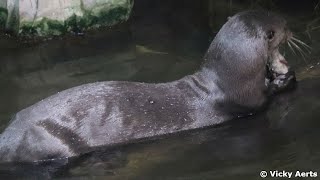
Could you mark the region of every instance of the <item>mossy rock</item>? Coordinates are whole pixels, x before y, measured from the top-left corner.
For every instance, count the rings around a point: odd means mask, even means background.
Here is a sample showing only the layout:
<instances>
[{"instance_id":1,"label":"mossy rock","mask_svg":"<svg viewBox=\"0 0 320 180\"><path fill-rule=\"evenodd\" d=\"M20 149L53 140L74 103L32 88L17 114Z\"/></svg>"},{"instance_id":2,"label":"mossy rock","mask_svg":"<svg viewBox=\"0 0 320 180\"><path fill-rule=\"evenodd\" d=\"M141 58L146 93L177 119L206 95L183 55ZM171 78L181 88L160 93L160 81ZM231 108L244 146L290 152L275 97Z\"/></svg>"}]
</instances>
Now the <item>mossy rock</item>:
<instances>
[{"instance_id":1,"label":"mossy rock","mask_svg":"<svg viewBox=\"0 0 320 180\"><path fill-rule=\"evenodd\" d=\"M82 12L79 16L74 13L74 14L68 18L64 20L56 20L45 17L39 18L33 22L20 22L19 34L23 36L58 36L69 32L80 33L89 29L99 28L100 27L111 26L123 21L126 21L129 17L131 12L132 6L133 1L128 0L127 2L131 4L115 6L117 5L112 5L110 8L107 4L98 8L91 10L84 9L84 7L80 7Z\"/></svg>"},{"instance_id":2,"label":"mossy rock","mask_svg":"<svg viewBox=\"0 0 320 180\"><path fill-rule=\"evenodd\" d=\"M74 0L74 5L70 1L68 5L59 7L53 7L47 12L40 8L28 9L29 4L25 2L19 5L26 5L23 7L18 7L19 0L18 0L7 9L5 8L6 4L0 4L0 30L8 30L21 36L32 37L37 36L44 37L57 36L65 34L69 32L80 33L90 29L94 29L107 26L111 26L126 20L129 18L133 5L133 0L97 0L90 3L83 0ZM43 0L42 9L47 1ZM30 3L35 3L31 0Z\"/></svg>"},{"instance_id":3,"label":"mossy rock","mask_svg":"<svg viewBox=\"0 0 320 180\"><path fill-rule=\"evenodd\" d=\"M0 30L4 30L8 15L8 13L7 9L3 8L0 7Z\"/></svg>"}]
</instances>

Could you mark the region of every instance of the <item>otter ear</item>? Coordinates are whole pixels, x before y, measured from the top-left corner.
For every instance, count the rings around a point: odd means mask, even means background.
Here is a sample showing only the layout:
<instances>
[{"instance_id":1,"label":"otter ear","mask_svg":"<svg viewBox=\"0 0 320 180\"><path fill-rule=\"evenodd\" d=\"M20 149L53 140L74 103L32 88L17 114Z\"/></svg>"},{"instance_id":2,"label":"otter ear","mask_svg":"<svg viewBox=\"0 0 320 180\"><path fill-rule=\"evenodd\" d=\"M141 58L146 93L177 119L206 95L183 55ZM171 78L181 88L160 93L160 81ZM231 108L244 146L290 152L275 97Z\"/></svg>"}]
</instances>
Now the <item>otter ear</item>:
<instances>
[{"instance_id":1,"label":"otter ear","mask_svg":"<svg viewBox=\"0 0 320 180\"><path fill-rule=\"evenodd\" d=\"M269 30L266 35L268 40L271 41L273 40L275 33L273 30Z\"/></svg>"},{"instance_id":2,"label":"otter ear","mask_svg":"<svg viewBox=\"0 0 320 180\"><path fill-rule=\"evenodd\" d=\"M229 16L228 15L227 20L229 20L235 16Z\"/></svg>"}]
</instances>

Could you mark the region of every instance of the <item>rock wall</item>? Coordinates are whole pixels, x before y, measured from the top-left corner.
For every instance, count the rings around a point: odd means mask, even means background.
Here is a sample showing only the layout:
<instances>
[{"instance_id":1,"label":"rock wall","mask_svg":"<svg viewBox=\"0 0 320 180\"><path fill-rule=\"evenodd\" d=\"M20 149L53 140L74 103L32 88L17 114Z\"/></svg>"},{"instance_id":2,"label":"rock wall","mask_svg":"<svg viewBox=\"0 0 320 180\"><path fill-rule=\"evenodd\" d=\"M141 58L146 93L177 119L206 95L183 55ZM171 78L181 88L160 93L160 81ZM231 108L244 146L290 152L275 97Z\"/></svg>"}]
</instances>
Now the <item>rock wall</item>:
<instances>
[{"instance_id":1,"label":"rock wall","mask_svg":"<svg viewBox=\"0 0 320 180\"><path fill-rule=\"evenodd\" d=\"M33 35L41 36L60 35L69 32L79 33L86 30L103 26L109 26L128 19L133 5L133 0L1 0L0 5L0 26L5 27L6 30L10 30L22 35L28 36Z\"/></svg>"}]
</instances>

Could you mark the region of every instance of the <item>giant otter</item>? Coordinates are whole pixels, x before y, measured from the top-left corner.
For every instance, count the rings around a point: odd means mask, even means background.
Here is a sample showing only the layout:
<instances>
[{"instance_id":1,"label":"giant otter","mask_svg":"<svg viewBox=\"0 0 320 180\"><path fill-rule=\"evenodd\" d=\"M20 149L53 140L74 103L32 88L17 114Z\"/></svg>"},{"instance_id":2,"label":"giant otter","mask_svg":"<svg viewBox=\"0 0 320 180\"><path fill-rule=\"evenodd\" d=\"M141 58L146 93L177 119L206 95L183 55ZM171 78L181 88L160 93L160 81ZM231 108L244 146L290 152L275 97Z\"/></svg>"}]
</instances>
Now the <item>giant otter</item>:
<instances>
[{"instance_id":1,"label":"giant otter","mask_svg":"<svg viewBox=\"0 0 320 180\"><path fill-rule=\"evenodd\" d=\"M60 92L22 110L15 115L10 124L0 136L0 162L25 161L35 161L75 156L90 151L96 147L115 144L127 143L138 139L203 127L222 123L240 116L244 116L254 112L266 104L269 95L285 88L294 81L294 74L290 73L283 57L278 51L279 45L289 40L292 35L288 28L284 19L270 12L258 11L249 11L236 14L225 23L211 44L204 58L205 60L199 71L194 74L172 82L156 84L111 81L86 84Z\"/></svg>"}]
</instances>

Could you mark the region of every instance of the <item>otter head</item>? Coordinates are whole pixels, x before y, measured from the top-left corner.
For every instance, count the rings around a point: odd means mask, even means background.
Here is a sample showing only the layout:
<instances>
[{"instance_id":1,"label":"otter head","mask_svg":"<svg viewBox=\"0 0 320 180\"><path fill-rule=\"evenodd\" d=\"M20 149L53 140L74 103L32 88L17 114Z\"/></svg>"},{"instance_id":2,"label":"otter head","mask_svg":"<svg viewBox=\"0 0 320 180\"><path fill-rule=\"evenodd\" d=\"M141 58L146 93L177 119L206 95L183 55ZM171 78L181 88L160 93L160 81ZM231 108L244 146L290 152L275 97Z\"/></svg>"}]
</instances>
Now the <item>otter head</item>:
<instances>
[{"instance_id":1,"label":"otter head","mask_svg":"<svg viewBox=\"0 0 320 180\"><path fill-rule=\"evenodd\" d=\"M289 70L288 64L284 57L280 54L279 49L280 46L286 42L287 42L292 38L292 34L290 30L288 28L285 20L278 16L272 15L268 15L271 16L276 16L271 18L273 21L265 26L265 38L268 43L269 52L268 55L268 62L267 60L268 68L269 72L271 72L274 78L278 75L280 75L287 74Z\"/></svg>"},{"instance_id":2,"label":"otter head","mask_svg":"<svg viewBox=\"0 0 320 180\"><path fill-rule=\"evenodd\" d=\"M251 68L255 69L264 67L268 64L270 66L270 70L278 74L286 74L288 71L288 65L283 56L279 52L279 46L287 41L292 37L292 33L288 29L285 19L273 13L265 11L245 11L237 14L229 18L228 22L223 25L223 26L212 43L206 56L206 58L213 62L206 62L209 64L216 64L216 61L225 61L226 65L225 67L229 69L240 69L238 67L242 67L241 72L245 69L252 72Z\"/></svg>"},{"instance_id":3,"label":"otter head","mask_svg":"<svg viewBox=\"0 0 320 180\"><path fill-rule=\"evenodd\" d=\"M279 52L279 46L290 39L293 34L288 30L286 20L273 13L265 11L247 11L236 14L227 21L220 30L211 44L205 58L204 68L209 68L214 70L218 77L218 85L226 94L230 102L252 107L262 105L265 101L265 93L268 88L267 82L269 71L276 75L288 73L289 68L284 58Z\"/></svg>"}]
</instances>

